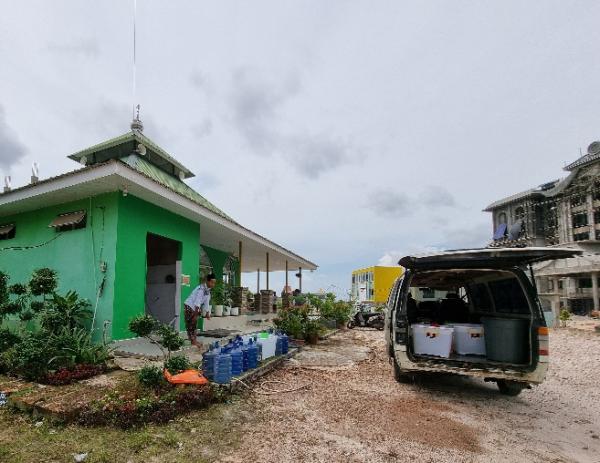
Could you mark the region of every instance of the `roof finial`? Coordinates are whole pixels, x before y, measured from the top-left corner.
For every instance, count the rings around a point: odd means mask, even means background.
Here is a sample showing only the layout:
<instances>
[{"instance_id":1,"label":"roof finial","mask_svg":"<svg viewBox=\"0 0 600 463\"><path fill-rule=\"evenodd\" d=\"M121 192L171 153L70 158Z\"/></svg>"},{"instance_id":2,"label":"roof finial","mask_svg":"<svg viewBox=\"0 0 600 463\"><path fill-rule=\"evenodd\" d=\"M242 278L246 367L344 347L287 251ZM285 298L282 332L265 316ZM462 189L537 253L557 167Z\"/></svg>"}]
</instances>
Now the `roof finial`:
<instances>
[{"instance_id":1,"label":"roof finial","mask_svg":"<svg viewBox=\"0 0 600 463\"><path fill-rule=\"evenodd\" d=\"M142 121L140 119L140 106L139 104L135 106L136 110L136 114L131 124L131 130L134 131L143 132L143 128L144 128Z\"/></svg>"}]
</instances>

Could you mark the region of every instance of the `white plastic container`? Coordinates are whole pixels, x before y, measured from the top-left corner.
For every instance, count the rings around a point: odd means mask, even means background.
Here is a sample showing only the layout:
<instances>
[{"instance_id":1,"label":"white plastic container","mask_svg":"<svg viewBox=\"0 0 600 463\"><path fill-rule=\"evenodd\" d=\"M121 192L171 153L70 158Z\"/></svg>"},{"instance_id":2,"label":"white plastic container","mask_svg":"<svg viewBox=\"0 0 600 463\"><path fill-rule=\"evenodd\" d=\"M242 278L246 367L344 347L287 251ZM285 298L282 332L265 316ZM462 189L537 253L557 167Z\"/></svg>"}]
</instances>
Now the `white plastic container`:
<instances>
[{"instance_id":1,"label":"white plastic container","mask_svg":"<svg viewBox=\"0 0 600 463\"><path fill-rule=\"evenodd\" d=\"M223 309L223 314L221 315L225 316L229 316L230 314L230 307L228 306L224 306Z\"/></svg>"},{"instance_id":2,"label":"white plastic container","mask_svg":"<svg viewBox=\"0 0 600 463\"><path fill-rule=\"evenodd\" d=\"M425 324L411 324L413 339L413 347L415 354L428 355L446 358L449 358L451 350L454 330L452 327L442 326L433 326Z\"/></svg>"},{"instance_id":3,"label":"white plastic container","mask_svg":"<svg viewBox=\"0 0 600 463\"><path fill-rule=\"evenodd\" d=\"M453 347L455 352L461 355L476 355L485 356L486 354L484 331L483 325L479 324L453 324L448 326L454 327L454 332Z\"/></svg>"},{"instance_id":4,"label":"white plastic container","mask_svg":"<svg viewBox=\"0 0 600 463\"><path fill-rule=\"evenodd\" d=\"M223 315L223 309L224 309L223 305L215 305L214 308L214 316L218 317L222 317Z\"/></svg>"},{"instance_id":5,"label":"white plastic container","mask_svg":"<svg viewBox=\"0 0 600 463\"><path fill-rule=\"evenodd\" d=\"M271 334L268 338L258 338L257 342L262 345L262 360L266 360L268 358L275 356L277 339L276 335Z\"/></svg>"},{"instance_id":6,"label":"white plastic container","mask_svg":"<svg viewBox=\"0 0 600 463\"><path fill-rule=\"evenodd\" d=\"M232 307L230 311L230 315L233 316L239 316L239 307Z\"/></svg>"}]
</instances>

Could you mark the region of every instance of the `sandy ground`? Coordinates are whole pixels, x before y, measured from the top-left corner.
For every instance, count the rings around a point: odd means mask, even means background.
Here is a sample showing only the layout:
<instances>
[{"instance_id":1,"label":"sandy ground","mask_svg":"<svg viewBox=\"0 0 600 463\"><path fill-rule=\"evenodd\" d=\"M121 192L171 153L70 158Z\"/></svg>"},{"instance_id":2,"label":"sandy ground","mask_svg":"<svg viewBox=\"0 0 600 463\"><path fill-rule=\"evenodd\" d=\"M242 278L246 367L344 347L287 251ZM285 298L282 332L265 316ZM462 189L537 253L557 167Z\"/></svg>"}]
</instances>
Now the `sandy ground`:
<instances>
[{"instance_id":1,"label":"sandy ground","mask_svg":"<svg viewBox=\"0 0 600 463\"><path fill-rule=\"evenodd\" d=\"M495 385L468 378L434 376L423 379L418 385L396 384L384 354L382 332L353 330L338 334L315 349L307 349L281 369L265 378L268 382L248 394L247 415L242 426L242 446L230 454L220 456L223 462L259 461L298 462L384 462L407 461L430 462L600 462L600 335L578 330L554 330L551 336L552 362L548 379L540 386L524 391L518 398L499 395ZM298 389L293 392L269 393L274 390Z\"/></svg>"}]
</instances>

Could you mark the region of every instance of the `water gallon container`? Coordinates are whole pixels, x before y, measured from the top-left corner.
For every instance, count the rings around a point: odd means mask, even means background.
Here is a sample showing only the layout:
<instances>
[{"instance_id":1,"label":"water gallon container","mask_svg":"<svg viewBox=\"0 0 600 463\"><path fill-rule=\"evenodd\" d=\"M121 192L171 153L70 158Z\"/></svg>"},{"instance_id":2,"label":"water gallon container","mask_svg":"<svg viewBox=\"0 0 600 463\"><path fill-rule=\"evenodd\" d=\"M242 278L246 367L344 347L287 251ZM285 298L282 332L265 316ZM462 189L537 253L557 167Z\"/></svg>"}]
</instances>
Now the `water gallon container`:
<instances>
[{"instance_id":1,"label":"water gallon container","mask_svg":"<svg viewBox=\"0 0 600 463\"><path fill-rule=\"evenodd\" d=\"M450 327L440 326L433 326L426 324L413 324L411 327L413 338L413 346L415 354L436 356L438 357L449 358L451 350L454 329Z\"/></svg>"},{"instance_id":2,"label":"water gallon container","mask_svg":"<svg viewBox=\"0 0 600 463\"><path fill-rule=\"evenodd\" d=\"M247 370L256 368L258 365L258 353L259 355L258 347L254 340L250 340L246 347L247 347L245 354L244 361L247 365Z\"/></svg>"},{"instance_id":3,"label":"water gallon container","mask_svg":"<svg viewBox=\"0 0 600 463\"><path fill-rule=\"evenodd\" d=\"M474 355L485 356L486 354L484 331L483 325L479 324L461 324L453 323L446 326L454 327L453 348L456 353L462 355Z\"/></svg>"},{"instance_id":4,"label":"water gallon container","mask_svg":"<svg viewBox=\"0 0 600 463\"><path fill-rule=\"evenodd\" d=\"M232 373L232 357L230 353L223 351L226 349L222 349L221 351L215 359L215 367L214 382L221 384L227 384L231 381Z\"/></svg>"},{"instance_id":5,"label":"water gallon container","mask_svg":"<svg viewBox=\"0 0 600 463\"><path fill-rule=\"evenodd\" d=\"M254 341L255 344L257 349L257 362L261 362L263 360L262 353L262 344L259 343L257 338L255 338Z\"/></svg>"},{"instance_id":6,"label":"water gallon container","mask_svg":"<svg viewBox=\"0 0 600 463\"><path fill-rule=\"evenodd\" d=\"M518 364L525 364L529 362L530 355L529 342L530 333L529 331L530 321L526 319L516 319L500 318L482 317L482 321L484 326L485 335L486 355L489 360L505 363Z\"/></svg>"},{"instance_id":7,"label":"water gallon container","mask_svg":"<svg viewBox=\"0 0 600 463\"><path fill-rule=\"evenodd\" d=\"M289 337L284 333L281 334L282 344L282 354L284 355L288 353L289 351Z\"/></svg>"},{"instance_id":8,"label":"water gallon container","mask_svg":"<svg viewBox=\"0 0 600 463\"><path fill-rule=\"evenodd\" d=\"M283 351L283 340L281 336L280 335L276 335L276 345L275 356L279 356L282 355Z\"/></svg>"},{"instance_id":9,"label":"water gallon container","mask_svg":"<svg viewBox=\"0 0 600 463\"><path fill-rule=\"evenodd\" d=\"M275 356L277 340L278 337L276 335L267 333L267 337L259 337L258 342L262 347L262 359L263 361L271 357Z\"/></svg>"},{"instance_id":10,"label":"water gallon container","mask_svg":"<svg viewBox=\"0 0 600 463\"><path fill-rule=\"evenodd\" d=\"M243 370L243 353L240 346L236 345L230 352L232 360L231 363L231 370L232 376L238 376L242 374Z\"/></svg>"},{"instance_id":11,"label":"water gallon container","mask_svg":"<svg viewBox=\"0 0 600 463\"><path fill-rule=\"evenodd\" d=\"M249 369L248 362L248 353L249 345L247 344L241 343L240 347L242 354L242 368L243 372L245 372Z\"/></svg>"},{"instance_id":12,"label":"water gallon container","mask_svg":"<svg viewBox=\"0 0 600 463\"><path fill-rule=\"evenodd\" d=\"M215 361L220 352L220 348L217 342L209 347L209 350L202 355L202 371L204 376L208 379L212 381L214 379L215 369Z\"/></svg>"}]
</instances>

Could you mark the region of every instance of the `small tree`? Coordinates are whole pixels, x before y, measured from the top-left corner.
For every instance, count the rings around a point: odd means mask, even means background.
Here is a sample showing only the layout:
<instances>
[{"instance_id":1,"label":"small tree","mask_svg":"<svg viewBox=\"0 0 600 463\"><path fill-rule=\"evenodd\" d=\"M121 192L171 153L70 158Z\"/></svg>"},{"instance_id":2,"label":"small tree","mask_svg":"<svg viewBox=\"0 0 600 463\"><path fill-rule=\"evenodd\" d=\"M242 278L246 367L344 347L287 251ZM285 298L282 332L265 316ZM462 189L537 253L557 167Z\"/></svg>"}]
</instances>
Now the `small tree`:
<instances>
[{"instance_id":1,"label":"small tree","mask_svg":"<svg viewBox=\"0 0 600 463\"><path fill-rule=\"evenodd\" d=\"M561 325L561 327L566 327L567 323L567 321L571 319L571 314L567 309L563 308L560 312L559 314L559 318Z\"/></svg>"},{"instance_id":2,"label":"small tree","mask_svg":"<svg viewBox=\"0 0 600 463\"><path fill-rule=\"evenodd\" d=\"M129 330L138 336L145 338L159 347L165 360L170 360L172 352L180 349L184 345L184 340L180 337L178 332L168 325L161 323L153 317L149 315L141 315L131 320L129 324Z\"/></svg>"}]
</instances>

